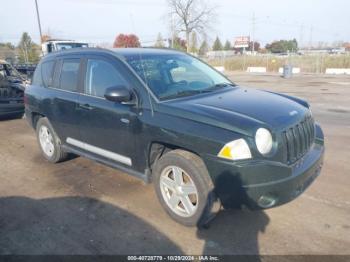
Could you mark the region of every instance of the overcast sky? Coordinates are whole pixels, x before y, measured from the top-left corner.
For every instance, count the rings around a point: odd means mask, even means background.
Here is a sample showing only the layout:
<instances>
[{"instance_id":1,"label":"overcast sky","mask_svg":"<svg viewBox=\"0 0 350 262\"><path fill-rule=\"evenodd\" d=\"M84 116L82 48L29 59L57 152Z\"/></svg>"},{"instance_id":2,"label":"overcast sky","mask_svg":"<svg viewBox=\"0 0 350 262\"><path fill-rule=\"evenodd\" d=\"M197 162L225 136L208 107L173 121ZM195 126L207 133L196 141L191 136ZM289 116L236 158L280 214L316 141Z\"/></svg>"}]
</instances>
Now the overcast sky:
<instances>
[{"instance_id":1,"label":"overcast sky","mask_svg":"<svg viewBox=\"0 0 350 262\"><path fill-rule=\"evenodd\" d=\"M252 18L254 13L256 18L255 29L255 38L264 44L274 40L295 38L306 46L311 40L315 43L322 41L331 43L338 40L350 41L350 0L344 0L258 0L241 1L237 0L222 0L218 1L208 0L211 4L217 6L217 17L212 30L209 34L212 39L217 35L224 41L228 39L232 41L235 36L248 35L252 32ZM169 19L167 15L167 9L166 0L38 0L43 32L49 32L53 37L86 41L93 43L112 43L117 33L136 33L144 44L156 39L158 32L162 33L163 37L169 37ZM0 15L1 19L0 28L0 41L17 43L23 31L28 32L37 43L39 39L39 34L36 17L34 0L0 0L1 4Z\"/></svg>"}]
</instances>

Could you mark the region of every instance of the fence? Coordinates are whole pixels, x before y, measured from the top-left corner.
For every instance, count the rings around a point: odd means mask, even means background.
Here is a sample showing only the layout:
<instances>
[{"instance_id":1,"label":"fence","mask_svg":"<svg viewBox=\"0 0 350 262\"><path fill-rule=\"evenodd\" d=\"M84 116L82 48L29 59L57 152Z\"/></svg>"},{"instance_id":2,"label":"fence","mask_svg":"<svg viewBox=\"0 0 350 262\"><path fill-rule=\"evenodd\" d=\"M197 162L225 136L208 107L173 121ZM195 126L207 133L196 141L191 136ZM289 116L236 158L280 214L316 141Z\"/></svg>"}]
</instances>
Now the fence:
<instances>
[{"instance_id":1,"label":"fence","mask_svg":"<svg viewBox=\"0 0 350 262\"><path fill-rule=\"evenodd\" d=\"M290 64L294 67L299 68L301 73L325 73L328 68L350 69L350 53L346 54L341 54L335 55L325 54L303 55L285 55L281 56L268 54L252 56L250 55L240 55L210 59L209 57L205 59L208 63L214 66L222 66L229 71L242 71L246 72L248 68L257 67L265 67L267 72L279 72L280 68L287 64Z\"/></svg>"}]
</instances>

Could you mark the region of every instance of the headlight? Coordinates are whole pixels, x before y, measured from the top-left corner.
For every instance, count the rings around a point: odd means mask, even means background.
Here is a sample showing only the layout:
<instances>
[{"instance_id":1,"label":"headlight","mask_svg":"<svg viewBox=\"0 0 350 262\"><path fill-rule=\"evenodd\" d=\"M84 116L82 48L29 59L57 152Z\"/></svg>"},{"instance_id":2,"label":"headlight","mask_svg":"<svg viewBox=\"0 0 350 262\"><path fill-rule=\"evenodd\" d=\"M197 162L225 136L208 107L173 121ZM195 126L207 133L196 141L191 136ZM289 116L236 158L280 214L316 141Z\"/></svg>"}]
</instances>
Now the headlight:
<instances>
[{"instance_id":1,"label":"headlight","mask_svg":"<svg viewBox=\"0 0 350 262\"><path fill-rule=\"evenodd\" d=\"M219 157L234 160L250 159L252 157L251 154L249 147L247 143L244 139L239 139L228 143L222 148L218 155Z\"/></svg>"},{"instance_id":2,"label":"headlight","mask_svg":"<svg viewBox=\"0 0 350 262\"><path fill-rule=\"evenodd\" d=\"M263 128L259 128L256 133L255 138L256 145L260 153L264 155L269 154L272 149L273 141L271 133L267 129Z\"/></svg>"}]
</instances>

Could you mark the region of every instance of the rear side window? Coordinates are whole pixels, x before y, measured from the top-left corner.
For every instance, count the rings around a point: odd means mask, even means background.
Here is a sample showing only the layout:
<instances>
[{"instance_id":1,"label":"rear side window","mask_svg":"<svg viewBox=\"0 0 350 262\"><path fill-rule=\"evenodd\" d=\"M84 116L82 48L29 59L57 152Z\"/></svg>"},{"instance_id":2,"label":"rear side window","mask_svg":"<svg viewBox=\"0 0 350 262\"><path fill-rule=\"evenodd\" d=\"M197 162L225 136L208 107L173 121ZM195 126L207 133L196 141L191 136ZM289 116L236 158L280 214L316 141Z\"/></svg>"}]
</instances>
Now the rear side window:
<instances>
[{"instance_id":1,"label":"rear side window","mask_svg":"<svg viewBox=\"0 0 350 262\"><path fill-rule=\"evenodd\" d=\"M80 59L70 59L68 60L63 60L62 66L61 69L60 79L59 88L63 90L75 92L77 92L78 88L79 71L80 63Z\"/></svg>"},{"instance_id":2,"label":"rear side window","mask_svg":"<svg viewBox=\"0 0 350 262\"><path fill-rule=\"evenodd\" d=\"M55 62L54 61L50 61L48 62L44 62L41 67L42 77L43 86L48 87L52 86L53 78L54 66Z\"/></svg>"},{"instance_id":3,"label":"rear side window","mask_svg":"<svg viewBox=\"0 0 350 262\"><path fill-rule=\"evenodd\" d=\"M126 85L126 82L118 71L112 64L108 62L103 60L93 59L88 59L87 65L87 69L85 81L85 93L89 95L100 97L104 97L105 91L107 88L116 86L121 85Z\"/></svg>"},{"instance_id":4,"label":"rear side window","mask_svg":"<svg viewBox=\"0 0 350 262\"><path fill-rule=\"evenodd\" d=\"M35 70L32 81L32 85L42 86L42 77L41 68L41 64L38 64L38 65Z\"/></svg>"}]
</instances>

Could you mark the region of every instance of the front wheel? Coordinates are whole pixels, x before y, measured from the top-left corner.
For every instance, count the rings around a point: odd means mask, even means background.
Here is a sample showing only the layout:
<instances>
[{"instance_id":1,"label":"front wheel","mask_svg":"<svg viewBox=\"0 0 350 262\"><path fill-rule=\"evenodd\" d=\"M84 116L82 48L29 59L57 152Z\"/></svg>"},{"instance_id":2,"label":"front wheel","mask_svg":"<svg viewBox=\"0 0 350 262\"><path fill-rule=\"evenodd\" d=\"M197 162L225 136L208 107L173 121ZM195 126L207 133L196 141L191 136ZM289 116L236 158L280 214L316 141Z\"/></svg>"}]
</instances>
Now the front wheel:
<instances>
[{"instance_id":1,"label":"front wheel","mask_svg":"<svg viewBox=\"0 0 350 262\"><path fill-rule=\"evenodd\" d=\"M205 165L201 158L196 155L184 150L175 150L167 153L160 158L155 165L154 174L154 184L156 193L161 204L168 214L176 221L187 226L200 226L206 223L215 215L218 210L213 210L216 199L215 195L213 191L214 187Z\"/></svg>"}]
</instances>

